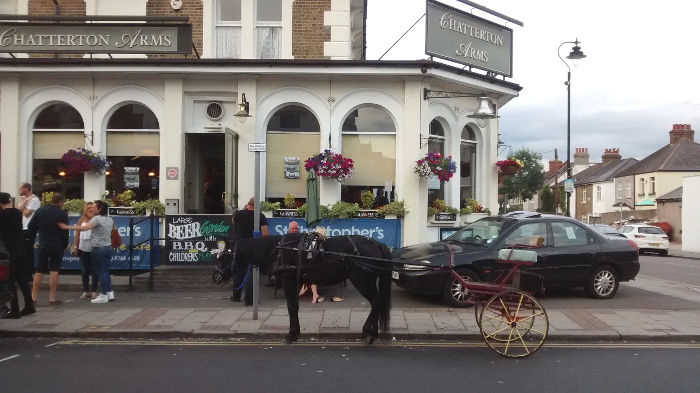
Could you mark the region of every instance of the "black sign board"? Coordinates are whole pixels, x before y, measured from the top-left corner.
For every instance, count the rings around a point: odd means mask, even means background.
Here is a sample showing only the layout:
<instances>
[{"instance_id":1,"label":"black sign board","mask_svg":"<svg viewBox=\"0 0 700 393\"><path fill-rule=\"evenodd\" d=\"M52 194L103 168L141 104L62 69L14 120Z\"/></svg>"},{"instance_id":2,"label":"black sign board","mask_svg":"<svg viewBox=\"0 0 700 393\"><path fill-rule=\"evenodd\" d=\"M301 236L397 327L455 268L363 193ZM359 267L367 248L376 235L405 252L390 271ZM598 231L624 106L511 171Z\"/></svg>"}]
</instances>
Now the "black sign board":
<instances>
[{"instance_id":1,"label":"black sign board","mask_svg":"<svg viewBox=\"0 0 700 393\"><path fill-rule=\"evenodd\" d=\"M165 265L200 265L213 264L216 257L214 253L218 248L218 241L230 238L233 234L233 226L230 215L168 215L166 219L166 252Z\"/></svg>"},{"instance_id":2,"label":"black sign board","mask_svg":"<svg viewBox=\"0 0 700 393\"><path fill-rule=\"evenodd\" d=\"M138 215L135 208L131 207L108 207L108 216L136 216Z\"/></svg>"},{"instance_id":3,"label":"black sign board","mask_svg":"<svg viewBox=\"0 0 700 393\"><path fill-rule=\"evenodd\" d=\"M273 217L278 217L297 218L303 218L304 216L299 210L293 209L277 209L273 211Z\"/></svg>"},{"instance_id":4,"label":"black sign board","mask_svg":"<svg viewBox=\"0 0 700 393\"><path fill-rule=\"evenodd\" d=\"M384 218L384 216L376 211L377 210L360 210L352 217L355 218L367 218L378 219Z\"/></svg>"},{"instance_id":5,"label":"black sign board","mask_svg":"<svg viewBox=\"0 0 700 393\"><path fill-rule=\"evenodd\" d=\"M441 222L456 221L456 214L454 213L436 213L435 216L434 221L439 222L437 221Z\"/></svg>"}]
</instances>

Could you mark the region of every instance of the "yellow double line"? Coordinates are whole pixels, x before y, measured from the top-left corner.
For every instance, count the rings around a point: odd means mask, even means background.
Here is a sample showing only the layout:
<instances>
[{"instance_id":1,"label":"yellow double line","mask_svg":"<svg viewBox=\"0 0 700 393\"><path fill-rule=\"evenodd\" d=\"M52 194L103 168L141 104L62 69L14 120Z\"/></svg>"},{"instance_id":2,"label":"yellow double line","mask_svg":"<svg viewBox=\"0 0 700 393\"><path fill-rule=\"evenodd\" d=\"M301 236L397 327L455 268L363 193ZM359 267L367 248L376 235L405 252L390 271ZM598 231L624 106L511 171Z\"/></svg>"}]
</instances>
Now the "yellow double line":
<instances>
[{"instance_id":1,"label":"yellow double line","mask_svg":"<svg viewBox=\"0 0 700 393\"><path fill-rule=\"evenodd\" d=\"M187 340L180 341L174 340L102 340L80 339L70 339L57 342L50 346L71 345L136 346L164 346L241 347L290 346L279 341L209 341ZM545 343L543 347L554 348L583 348L618 349L700 349L700 343L631 343ZM471 348L486 347L483 342L402 342L376 342L373 346L390 347L424 347L447 348ZM333 341L329 342L319 341L303 341L290 345L305 347L364 347L368 345L358 341Z\"/></svg>"}]
</instances>

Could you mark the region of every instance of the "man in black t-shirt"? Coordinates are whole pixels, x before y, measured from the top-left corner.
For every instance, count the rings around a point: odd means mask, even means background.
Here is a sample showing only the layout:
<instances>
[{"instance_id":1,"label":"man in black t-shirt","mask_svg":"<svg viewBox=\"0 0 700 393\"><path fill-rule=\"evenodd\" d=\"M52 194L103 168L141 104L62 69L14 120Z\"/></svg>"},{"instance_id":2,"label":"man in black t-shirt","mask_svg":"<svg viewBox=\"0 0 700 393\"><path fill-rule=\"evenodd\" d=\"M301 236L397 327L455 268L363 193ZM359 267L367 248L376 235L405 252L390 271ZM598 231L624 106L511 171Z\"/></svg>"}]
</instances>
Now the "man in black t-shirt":
<instances>
[{"instance_id":1,"label":"man in black t-shirt","mask_svg":"<svg viewBox=\"0 0 700 393\"><path fill-rule=\"evenodd\" d=\"M235 235L236 239L247 239L253 237L254 225L254 210L255 200L252 196L249 201L243 209L234 213L232 220L235 230ZM246 279L247 270L241 270L234 276L233 283L233 293L230 299L235 302L239 302L241 299L242 289L238 289L245 278L245 291L244 300L246 306L252 306L253 300L253 286L252 273L247 275L250 276ZM266 217L260 212L260 225L259 229L262 236L268 236L267 223Z\"/></svg>"}]
</instances>

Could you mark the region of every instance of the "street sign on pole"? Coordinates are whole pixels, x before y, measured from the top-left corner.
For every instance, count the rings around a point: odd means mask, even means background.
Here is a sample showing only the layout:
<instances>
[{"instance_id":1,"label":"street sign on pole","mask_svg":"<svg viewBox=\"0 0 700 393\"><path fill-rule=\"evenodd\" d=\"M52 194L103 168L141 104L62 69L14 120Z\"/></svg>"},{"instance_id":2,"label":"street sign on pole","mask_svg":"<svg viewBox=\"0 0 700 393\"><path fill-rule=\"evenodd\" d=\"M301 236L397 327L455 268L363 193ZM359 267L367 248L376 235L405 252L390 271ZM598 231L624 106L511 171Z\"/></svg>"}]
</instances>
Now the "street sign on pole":
<instances>
[{"instance_id":1,"label":"street sign on pole","mask_svg":"<svg viewBox=\"0 0 700 393\"><path fill-rule=\"evenodd\" d=\"M569 193L573 193L574 191L574 180L573 178L569 178L564 180L564 188L565 192Z\"/></svg>"},{"instance_id":2,"label":"street sign on pole","mask_svg":"<svg viewBox=\"0 0 700 393\"><path fill-rule=\"evenodd\" d=\"M249 143L248 146L248 151L251 152L265 152L266 150L266 143Z\"/></svg>"}]
</instances>

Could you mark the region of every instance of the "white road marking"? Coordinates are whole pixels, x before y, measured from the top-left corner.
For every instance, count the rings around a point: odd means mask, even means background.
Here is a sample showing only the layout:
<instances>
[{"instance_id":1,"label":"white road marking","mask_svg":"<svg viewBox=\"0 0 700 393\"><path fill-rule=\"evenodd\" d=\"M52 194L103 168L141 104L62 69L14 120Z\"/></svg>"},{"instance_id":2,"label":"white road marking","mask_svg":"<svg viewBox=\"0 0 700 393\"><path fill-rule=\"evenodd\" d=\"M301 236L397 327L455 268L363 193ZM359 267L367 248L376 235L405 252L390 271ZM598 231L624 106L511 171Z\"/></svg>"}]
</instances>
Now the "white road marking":
<instances>
[{"instance_id":1,"label":"white road marking","mask_svg":"<svg viewBox=\"0 0 700 393\"><path fill-rule=\"evenodd\" d=\"M47 348L63 343L63 341L58 341L60 342L56 342L51 344L46 345L45 348Z\"/></svg>"},{"instance_id":2,"label":"white road marking","mask_svg":"<svg viewBox=\"0 0 700 393\"><path fill-rule=\"evenodd\" d=\"M19 354L16 354L2 359L0 359L0 363L2 363L2 362L16 358L20 356Z\"/></svg>"}]
</instances>

